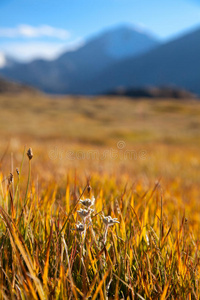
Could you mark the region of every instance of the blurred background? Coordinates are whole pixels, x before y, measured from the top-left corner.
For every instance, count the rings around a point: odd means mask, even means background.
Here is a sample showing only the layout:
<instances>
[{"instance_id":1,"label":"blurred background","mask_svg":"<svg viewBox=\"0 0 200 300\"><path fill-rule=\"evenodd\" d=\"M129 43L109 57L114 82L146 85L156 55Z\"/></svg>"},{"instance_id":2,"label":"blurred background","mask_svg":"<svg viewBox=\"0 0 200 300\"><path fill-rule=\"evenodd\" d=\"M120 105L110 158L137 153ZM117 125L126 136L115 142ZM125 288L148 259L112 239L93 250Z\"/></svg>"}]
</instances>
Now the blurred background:
<instances>
[{"instance_id":1,"label":"blurred background","mask_svg":"<svg viewBox=\"0 0 200 300\"><path fill-rule=\"evenodd\" d=\"M21 158L24 145L32 146L35 150L36 156L41 163L37 168L53 177L52 166L60 174L66 173L66 168L82 168L86 173L92 171L112 173L116 172L133 174L146 180L155 179L164 176L174 181L182 178L185 185L198 184L200 177L199 171L200 159L199 149L200 138L200 2L196 0L151 0L103 0L99 1L89 0L64 1L60 0L0 0L0 133L1 167L8 171L9 167L4 158L12 152L17 165Z\"/></svg>"},{"instance_id":2,"label":"blurred background","mask_svg":"<svg viewBox=\"0 0 200 300\"><path fill-rule=\"evenodd\" d=\"M181 90L186 90L189 94L200 95L200 87L199 83L200 75L199 61L200 45L200 4L198 0L177 0L175 4L172 0L164 1L154 0L150 2L146 0L141 1L127 0L113 0L105 1L79 0L73 3L72 1L54 0L19 0L18 2L10 0L2 0L0 6L0 74L5 78L34 87L44 92L55 94L85 95L108 94L124 94L134 96L164 96L165 92L169 96L182 96Z\"/></svg>"}]
</instances>

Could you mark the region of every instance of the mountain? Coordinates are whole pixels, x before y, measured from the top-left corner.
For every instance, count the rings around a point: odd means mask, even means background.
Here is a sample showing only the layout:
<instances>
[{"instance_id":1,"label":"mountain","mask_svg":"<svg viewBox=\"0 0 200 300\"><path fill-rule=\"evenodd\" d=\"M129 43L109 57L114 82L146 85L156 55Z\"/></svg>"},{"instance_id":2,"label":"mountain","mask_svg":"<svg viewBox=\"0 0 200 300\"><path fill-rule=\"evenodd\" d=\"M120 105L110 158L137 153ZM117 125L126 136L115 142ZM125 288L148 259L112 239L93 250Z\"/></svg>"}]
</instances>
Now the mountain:
<instances>
[{"instance_id":1,"label":"mountain","mask_svg":"<svg viewBox=\"0 0 200 300\"><path fill-rule=\"evenodd\" d=\"M200 28L194 31L186 34L176 39L159 46L145 54L136 57L132 57L116 63L106 69L98 76L89 82L85 83L84 88L79 92L86 94L93 94L104 93L121 88L127 89L154 86L160 87L163 86L185 89L193 93L200 95Z\"/></svg>"},{"instance_id":2,"label":"mountain","mask_svg":"<svg viewBox=\"0 0 200 300\"><path fill-rule=\"evenodd\" d=\"M5 78L0 77L0 94L5 94L10 93L8 94L25 93L37 94L40 92L35 89L31 87L25 85L10 81L3 79Z\"/></svg>"},{"instance_id":3,"label":"mountain","mask_svg":"<svg viewBox=\"0 0 200 300\"><path fill-rule=\"evenodd\" d=\"M41 60L35 60L29 63L17 63L11 66L7 66L0 70L0 73L4 76L10 79L19 81L23 83L31 85L40 89L46 92L62 94L69 93L79 93L85 86L85 82L89 82L96 77L108 67L126 58L132 57L146 52L158 46L160 43L156 38L140 29L125 25L122 25L105 31L100 34L89 39L85 44L75 51L66 52L57 59L53 61Z\"/></svg>"}]
</instances>

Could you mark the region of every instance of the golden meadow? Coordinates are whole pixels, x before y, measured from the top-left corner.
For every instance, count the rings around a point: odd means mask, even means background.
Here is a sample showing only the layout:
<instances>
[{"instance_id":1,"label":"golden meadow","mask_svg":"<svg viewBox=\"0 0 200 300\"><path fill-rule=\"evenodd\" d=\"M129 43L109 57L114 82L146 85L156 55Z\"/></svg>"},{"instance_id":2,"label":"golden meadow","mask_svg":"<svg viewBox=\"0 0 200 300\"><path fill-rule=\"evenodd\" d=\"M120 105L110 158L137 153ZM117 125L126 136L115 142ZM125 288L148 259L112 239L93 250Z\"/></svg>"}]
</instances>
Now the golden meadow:
<instances>
[{"instance_id":1,"label":"golden meadow","mask_svg":"<svg viewBox=\"0 0 200 300\"><path fill-rule=\"evenodd\" d=\"M200 102L193 100L136 100L121 98L51 98L42 94L0 95L0 130L1 136L0 151L0 295L2 299L199 299L200 287L199 239L200 211ZM84 206L79 200L93 199L94 196L95 200L91 207ZM31 159L27 152L31 146L33 154ZM83 210L87 211L87 217L83 216Z\"/></svg>"}]
</instances>

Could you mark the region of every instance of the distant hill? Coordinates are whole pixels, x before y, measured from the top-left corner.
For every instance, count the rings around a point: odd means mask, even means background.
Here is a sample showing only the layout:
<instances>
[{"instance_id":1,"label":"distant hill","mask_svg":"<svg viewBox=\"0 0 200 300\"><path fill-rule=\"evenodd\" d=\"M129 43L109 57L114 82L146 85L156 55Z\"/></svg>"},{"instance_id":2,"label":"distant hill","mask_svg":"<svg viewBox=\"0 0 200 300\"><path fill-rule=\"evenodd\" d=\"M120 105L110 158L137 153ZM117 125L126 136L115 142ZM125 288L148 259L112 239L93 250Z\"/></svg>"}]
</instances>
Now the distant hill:
<instances>
[{"instance_id":1,"label":"distant hill","mask_svg":"<svg viewBox=\"0 0 200 300\"><path fill-rule=\"evenodd\" d=\"M38 93L40 92L31 87L21 84L6 80L4 78L0 77L0 94L5 93L21 93L25 92L34 93Z\"/></svg>"},{"instance_id":2,"label":"distant hill","mask_svg":"<svg viewBox=\"0 0 200 300\"><path fill-rule=\"evenodd\" d=\"M124 96L134 98L152 98L173 99L171 98L178 99L192 99L197 97L193 94L185 90L175 88L163 87L157 88L159 87L151 87L147 88L143 87L145 88L138 88L126 89L120 88L113 91L107 92L106 91L106 95L119 96Z\"/></svg>"},{"instance_id":3,"label":"distant hill","mask_svg":"<svg viewBox=\"0 0 200 300\"><path fill-rule=\"evenodd\" d=\"M53 61L40 60L36 60L30 63L18 63L8 66L0 70L1 74L10 79L19 81L23 83L31 85L40 89L46 92L60 94L73 93L78 94L81 90L85 88L85 82L89 82L96 77L108 67L126 58L133 57L144 53L160 45L160 43L157 39L148 33L144 32L139 29L125 25L107 30L88 40L85 44L75 51L66 52L57 59Z\"/></svg>"},{"instance_id":4,"label":"distant hill","mask_svg":"<svg viewBox=\"0 0 200 300\"><path fill-rule=\"evenodd\" d=\"M158 47L144 54L137 57L133 57L114 64L106 69L98 76L89 82L85 83L84 88L80 93L91 94L96 94L120 88L124 88L128 89L149 86L167 86L175 88L182 88L196 94L200 95L200 29L194 31Z\"/></svg>"}]
</instances>

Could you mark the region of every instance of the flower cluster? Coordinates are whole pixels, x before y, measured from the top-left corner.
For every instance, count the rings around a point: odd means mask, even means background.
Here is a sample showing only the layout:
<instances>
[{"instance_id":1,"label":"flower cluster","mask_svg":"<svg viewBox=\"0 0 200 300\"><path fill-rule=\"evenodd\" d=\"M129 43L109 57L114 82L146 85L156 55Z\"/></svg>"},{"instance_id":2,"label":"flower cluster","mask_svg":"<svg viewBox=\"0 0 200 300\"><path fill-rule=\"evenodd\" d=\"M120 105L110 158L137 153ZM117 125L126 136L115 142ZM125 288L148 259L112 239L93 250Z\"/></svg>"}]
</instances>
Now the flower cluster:
<instances>
[{"instance_id":1,"label":"flower cluster","mask_svg":"<svg viewBox=\"0 0 200 300\"><path fill-rule=\"evenodd\" d=\"M80 199L79 202L81 204L85 207L78 210L77 211L78 215L81 217L82 221L82 222L79 221L77 225L76 223L76 230L81 233L83 233L84 238L85 237L86 231L86 224L87 220L89 220L89 224L92 224L91 215L91 213L95 210L91 208L95 203L95 199L93 196L90 200L89 198L84 199ZM106 242L108 230L108 226L109 227L115 224L119 224L120 223L117 218L113 218L110 216L104 216L104 214L102 214L102 219L105 226L105 230L103 240L104 245Z\"/></svg>"},{"instance_id":2,"label":"flower cluster","mask_svg":"<svg viewBox=\"0 0 200 300\"><path fill-rule=\"evenodd\" d=\"M80 222L79 221L77 225L76 223L76 230L80 232L83 232L84 230L84 225Z\"/></svg>"},{"instance_id":3,"label":"flower cluster","mask_svg":"<svg viewBox=\"0 0 200 300\"><path fill-rule=\"evenodd\" d=\"M81 209L77 211L77 212L85 222L86 218L90 216L91 214L91 212L95 211L92 209L87 209L89 210L85 209Z\"/></svg>"},{"instance_id":4,"label":"flower cluster","mask_svg":"<svg viewBox=\"0 0 200 300\"><path fill-rule=\"evenodd\" d=\"M91 213L95 210L91 209L91 206L93 206L95 202L95 198L93 196L92 199L89 199L89 198L82 200L81 198L79 202L85 207L84 209L82 208L79 210L77 210L78 215L81 217L82 221L82 223L80 222L79 221L77 225L76 223L76 229L78 232L82 232L86 230L85 229L87 219L89 219L91 222Z\"/></svg>"},{"instance_id":5,"label":"flower cluster","mask_svg":"<svg viewBox=\"0 0 200 300\"><path fill-rule=\"evenodd\" d=\"M89 208L94 205L95 201L95 199L93 196L92 199L86 198L88 199L80 200L80 203L84 205L85 207Z\"/></svg>"},{"instance_id":6,"label":"flower cluster","mask_svg":"<svg viewBox=\"0 0 200 300\"><path fill-rule=\"evenodd\" d=\"M103 221L106 226L111 226L115 224L116 223L121 223L116 219L118 218L113 218L110 216L106 216L108 217L103 216Z\"/></svg>"}]
</instances>

